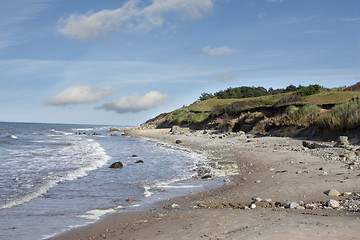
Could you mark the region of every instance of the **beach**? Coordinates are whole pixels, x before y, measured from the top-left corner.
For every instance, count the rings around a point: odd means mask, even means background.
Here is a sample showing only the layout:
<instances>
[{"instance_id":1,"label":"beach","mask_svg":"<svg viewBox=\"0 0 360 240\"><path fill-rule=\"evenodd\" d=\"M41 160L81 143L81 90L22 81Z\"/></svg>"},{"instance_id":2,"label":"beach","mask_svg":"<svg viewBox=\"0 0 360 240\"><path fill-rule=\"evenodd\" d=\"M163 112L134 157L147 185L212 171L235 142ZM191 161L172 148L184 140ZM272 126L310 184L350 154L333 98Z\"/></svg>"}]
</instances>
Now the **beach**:
<instances>
[{"instance_id":1,"label":"beach","mask_svg":"<svg viewBox=\"0 0 360 240\"><path fill-rule=\"evenodd\" d=\"M152 139L169 144L172 144L207 157L214 169L226 175L222 187L212 190L167 200L159 203L160 209L142 212L114 213L93 224L71 230L52 239L342 239L359 239L360 213L359 186L360 174L357 147L348 144L336 146L336 143L304 142L299 139L272 137L259 137L236 133L216 134L200 131L192 132L185 130L176 134L170 134L170 129L151 129L147 130L129 129L126 133L132 136ZM199 177L198 181L212 181L216 174L209 173L205 180Z\"/></svg>"}]
</instances>

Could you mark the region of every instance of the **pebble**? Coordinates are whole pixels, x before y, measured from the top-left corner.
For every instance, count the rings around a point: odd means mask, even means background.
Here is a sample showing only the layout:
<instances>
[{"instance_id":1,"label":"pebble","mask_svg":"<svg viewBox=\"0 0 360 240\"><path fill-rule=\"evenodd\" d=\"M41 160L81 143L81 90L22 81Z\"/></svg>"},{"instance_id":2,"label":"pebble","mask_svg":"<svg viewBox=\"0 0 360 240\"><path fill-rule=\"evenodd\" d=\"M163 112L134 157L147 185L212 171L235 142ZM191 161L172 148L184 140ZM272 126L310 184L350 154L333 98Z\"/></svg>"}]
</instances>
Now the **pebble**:
<instances>
[{"instance_id":1,"label":"pebble","mask_svg":"<svg viewBox=\"0 0 360 240\"><path fill-rule=\"evenodd\" d=\"M256 209L257 205L256 207L256 204L251 204L250 208L252 209Z\"/></svg>"},{"instance_id":2,"label":"pebble","mask_svg":"<svg viewBox=\"0 0 360 240\"><path fill-rule=\"evenodd\" d=\"M332 208L336 208L340 207L340 203L338 201L331 199L327 202L327 206Z\"/></svg>"},{"instance_id":3,"label":"pebble","mask_svg":"<svg viewBox=\"0 0 360 240\"><path fill-rule=\"evenodd\" d=\"M295 202L291 202L288 206L288 208L293 209L297 209L300 205L299 204Z\"/></svg>"}]
</instances>

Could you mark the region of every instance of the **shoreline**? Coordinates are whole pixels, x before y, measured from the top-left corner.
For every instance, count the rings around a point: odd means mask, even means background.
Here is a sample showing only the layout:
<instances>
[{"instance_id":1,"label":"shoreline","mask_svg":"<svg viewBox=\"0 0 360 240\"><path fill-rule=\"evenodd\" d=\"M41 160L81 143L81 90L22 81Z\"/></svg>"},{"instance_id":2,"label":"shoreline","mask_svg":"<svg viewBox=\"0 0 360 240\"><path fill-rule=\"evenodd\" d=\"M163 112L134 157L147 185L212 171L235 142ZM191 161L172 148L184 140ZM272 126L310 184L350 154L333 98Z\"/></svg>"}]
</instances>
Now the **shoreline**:
<instances>
[{"instance_id":1,"label":"shoreline","mask_svg":"<svg viewBox=\"0 0 360 240\"><path fill-rule=\"evenodd\" d=\"M158 203L164 210L157 211L122 213L114 213L93 224L66 232L50 239L198 239L308 239L337 239L341 238L358 239L359 212L353 213L343 210L336 210L319 204L325 204L331 199L340 202L347 198L343 196L329 196L323 193L332 188L338 189L342 193L350 192L355 193L360 191L358 185L360 169L346 169L347 165L340 161L326 159L328 153L323 149L311 150L303 147L301 140L286 138L276 138L270 137L256 138L233 135L213 138L202 133L173 135L168 134L169 129L162 130L130 130L130 136L145 137L176 145L176 141L180 140L182 146L195 152L204 154L211 160L217 162L217 167L236 164L241 173L232 177L232 181L217 189L167 200ZM275 207L275 203L286 205L291 202L307 204L318 204L317 209L291 209ZM257 209L247 209L254 203Z\"/></svg>"}]
</instances>

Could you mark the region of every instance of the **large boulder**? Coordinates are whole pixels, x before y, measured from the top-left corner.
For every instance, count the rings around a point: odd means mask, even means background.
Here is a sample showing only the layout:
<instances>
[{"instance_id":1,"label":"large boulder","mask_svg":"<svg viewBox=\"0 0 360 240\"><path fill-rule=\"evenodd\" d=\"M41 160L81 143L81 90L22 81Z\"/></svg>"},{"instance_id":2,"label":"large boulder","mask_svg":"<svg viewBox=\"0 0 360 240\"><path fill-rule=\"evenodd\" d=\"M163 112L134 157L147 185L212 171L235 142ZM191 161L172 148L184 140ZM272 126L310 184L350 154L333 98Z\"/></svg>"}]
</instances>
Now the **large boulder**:
<instances>
[{"instance_id":1,"label":"large boulder","mask_svg":"<svg viewBox=\"0 0 360 240\"><path fill-rule=\"evenodd\" d=\"M115 163L111 164L109 168L111 168L118 169L123 168L123 164L119 161L117 162L113 162Z\"/></svg>"}]
</instances>

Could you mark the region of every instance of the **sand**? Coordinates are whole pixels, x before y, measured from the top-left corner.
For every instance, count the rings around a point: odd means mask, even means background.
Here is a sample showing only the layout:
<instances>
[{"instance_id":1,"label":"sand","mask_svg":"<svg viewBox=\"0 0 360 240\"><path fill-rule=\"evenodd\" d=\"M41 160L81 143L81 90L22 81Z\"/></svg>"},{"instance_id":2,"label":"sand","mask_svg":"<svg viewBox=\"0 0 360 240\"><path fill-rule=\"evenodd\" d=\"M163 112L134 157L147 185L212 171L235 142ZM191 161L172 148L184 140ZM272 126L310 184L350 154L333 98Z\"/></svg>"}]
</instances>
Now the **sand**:
<instances>
[{"instance_id":1,"label":"sand","mask_svg":"<svg viewBox=\"0 0 360 240\"><path fill-rule=\"evenodd\" d=\"M325 204L330 199L341 201L350 197L338 196L328 196L324 192L330 189L336 189L341 193L349 192L360 193L360 170L356 164L350 167L346 159L347 152L341 148L323 148L311 150L303 147L302 140L287 138L266 137L256 138L249 136L232 135L219 138L220 135L211 135L200 132L191 134L187 133L176 135L169 134L169 128L160 130L135 130L129 131L132 136L147 137L163 142L173 144L180 139L182 143L177 146L205 155L209 161L228 174L238 172L235 176L228 175L229 182L224 182L224 186L214 190L173 199L159 203L165 210L157 211L112 214L93 224L67 232L52 239L189 239L360 239L360 213L343 209L292 209L271 207L263 202L255 202L256 209L247 209L257 198L270 200L273 206L276 202L286 205L292 202ZM174 203L179 208L171 208Z\"/></svg>"}]
</instances>

